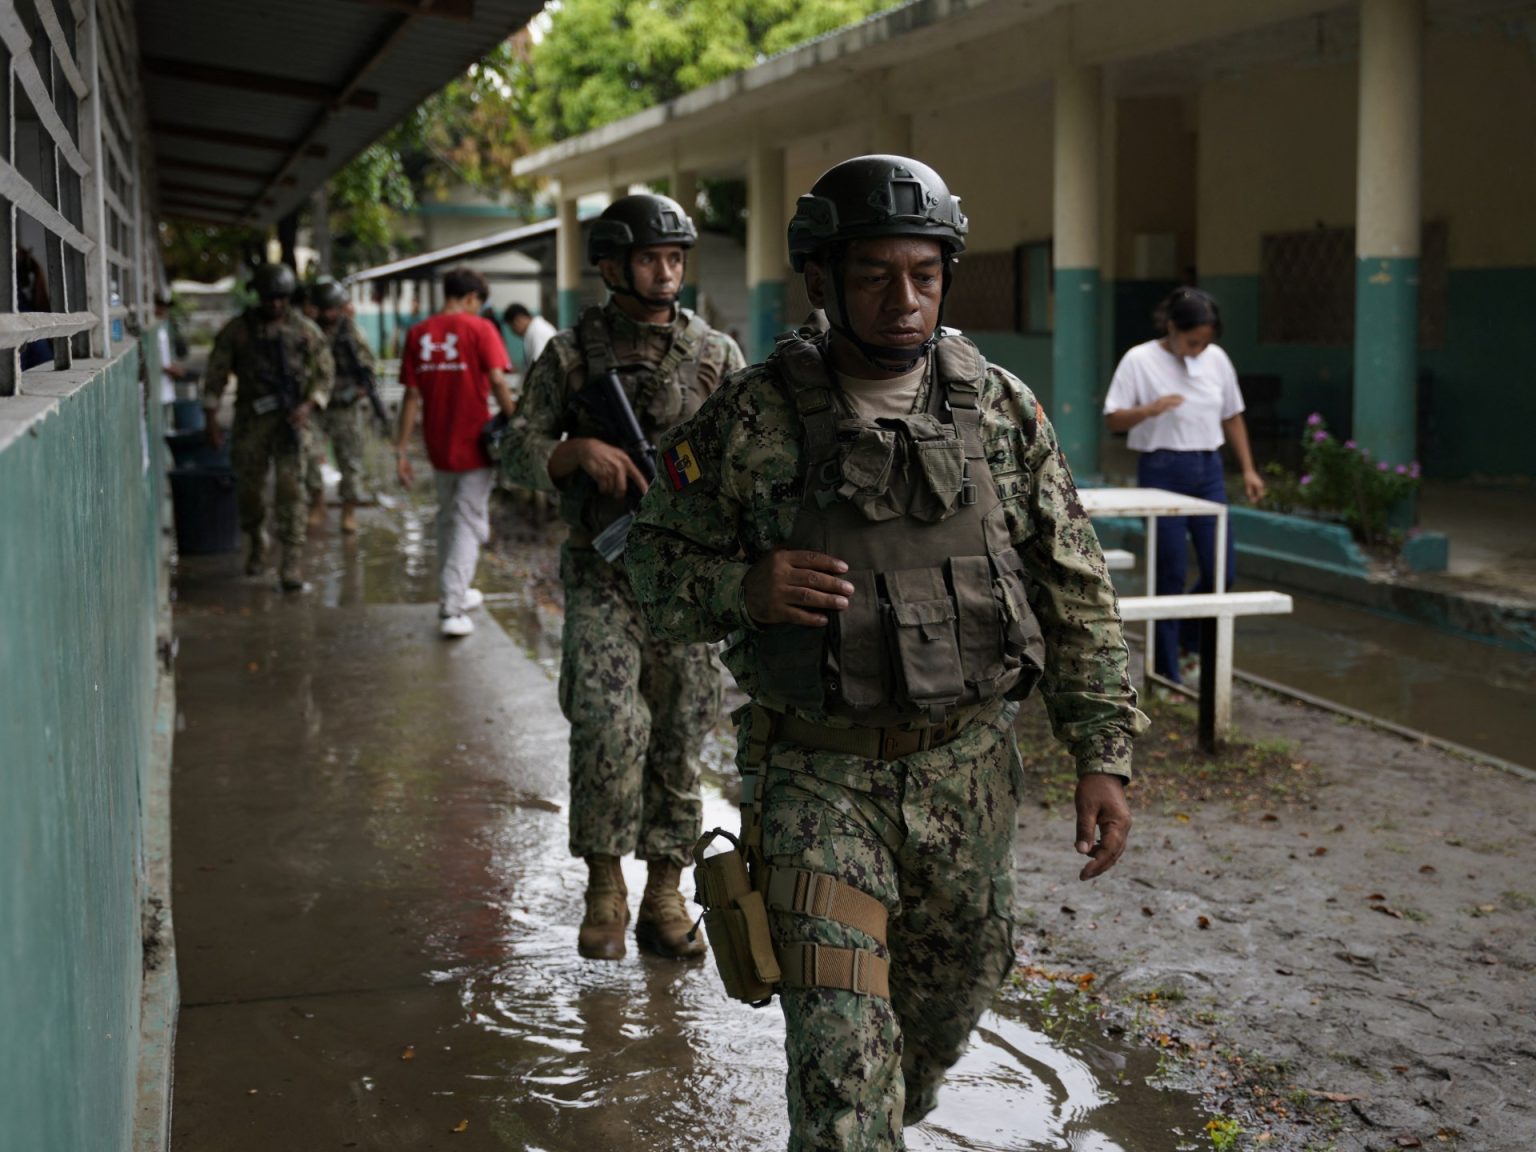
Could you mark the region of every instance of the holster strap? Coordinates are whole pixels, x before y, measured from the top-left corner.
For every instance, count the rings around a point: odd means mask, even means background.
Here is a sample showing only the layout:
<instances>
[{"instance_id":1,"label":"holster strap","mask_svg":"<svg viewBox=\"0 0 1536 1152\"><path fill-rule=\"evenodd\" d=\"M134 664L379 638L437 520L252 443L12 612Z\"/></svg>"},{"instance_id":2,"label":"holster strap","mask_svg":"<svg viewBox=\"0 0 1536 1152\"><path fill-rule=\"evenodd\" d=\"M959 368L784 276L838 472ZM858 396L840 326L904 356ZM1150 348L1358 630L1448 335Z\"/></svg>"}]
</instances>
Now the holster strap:
<instances>
[{"instance_id":1,"label":"holster strap","mask_svg":"<svg viewBox=\"0 0 1536 1152\"><path fill-rule=\"evenodd\" d=\"M779 950L781 985L796 987L824 987L889 999L889 960L868 950L840 948L809 943L792 943L781 946Z\"/></svg>"},{"instance_id":2,"label":"holster strap","mask_svg":"<svg viewBox=\"0 0 1536 1152\"><path fill-rule=\"evenodd\" d=\"M882 946L886 945L887 909L880 901L830 875L801 869L774 867L769 874L765 900L770 911L786 912L832 920L865 934Z\"/></svg>"},{"instance_id":3,"label":"holster strap","mask_svg":"<svg viewBox=\"0 0 1536 1152\"><path fill-rule=\"evenodd\" d=\"M957 737L981 711L982 707L971 707L952 713L942 723L918 728L894 727L836 727L808 722L794 713L786 713L779 717L775 738L815 750L855 756L865 759L891 761L945 744Z\"/></svg>"}]
</instances>

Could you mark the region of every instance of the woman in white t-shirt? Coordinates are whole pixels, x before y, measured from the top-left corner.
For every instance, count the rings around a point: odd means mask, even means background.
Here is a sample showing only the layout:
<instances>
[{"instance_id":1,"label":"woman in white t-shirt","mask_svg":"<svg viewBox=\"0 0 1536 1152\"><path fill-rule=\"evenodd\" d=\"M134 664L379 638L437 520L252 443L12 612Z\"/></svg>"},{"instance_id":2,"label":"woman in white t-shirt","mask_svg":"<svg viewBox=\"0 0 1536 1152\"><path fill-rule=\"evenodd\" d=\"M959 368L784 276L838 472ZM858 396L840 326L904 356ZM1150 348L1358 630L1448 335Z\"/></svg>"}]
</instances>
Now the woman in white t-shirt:
<instances>
[{"instance_id":1,"label":"woman in white t-shirt","mask_svg":"<svg viewBox=\"0 0 1536 1152\"><path fill-rule=\"evenodd\" d=\"M1221 446L1229 442L1240 467L1248 500L1257 502L1266 488L1253 463L1243 416L1244 406L1233 364L1215 342L1222 328L1215 299L1197 288L1177 288L1156 310L1160 338L1129 348L1116 369L1103 408L1108 429L1128 433L1128 447L1139 453L1137 485L1226 503ZM1215 521L1210 517L1157 519L1156 595L1180 594L1187 590L1188 541L1192 538L1200 571L1194 592L1210 592L1215 585ZM1162 621L1156 625L1156 672L1179 683L1179 653L1198 648L1197 621ZM1233 581L1235 552L1229 531L1226 570L1228 587Z\"/></svg>"}]
</instances>

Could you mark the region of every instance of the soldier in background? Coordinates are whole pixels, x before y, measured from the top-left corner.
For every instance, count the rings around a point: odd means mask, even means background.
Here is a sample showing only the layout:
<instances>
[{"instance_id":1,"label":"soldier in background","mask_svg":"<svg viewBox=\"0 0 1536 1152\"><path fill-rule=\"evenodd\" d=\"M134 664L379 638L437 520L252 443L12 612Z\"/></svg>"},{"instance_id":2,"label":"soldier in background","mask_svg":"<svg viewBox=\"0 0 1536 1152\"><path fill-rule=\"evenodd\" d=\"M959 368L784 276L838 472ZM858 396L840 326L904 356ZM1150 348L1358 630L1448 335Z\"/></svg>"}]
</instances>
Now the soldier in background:
<instances>
[{"instance_id":1,"label":"soldier in background","mask_svg":"<svg viewBox=\"0 0 1536 1152\"><path fill-rule=\"evenodd\" d=\"M1071 746L1078 768L1076 844L1087 880L1114 865L1126 843L1132 738L1146 726L1129 680L1115 594L1100 549L1050 425L1028 388L939 321L969 223L936 171L902 156L866 156L834 165L799 202L789 228L790 259L831 330L786 336L765 363L733 377L718 396L660 443L663 468L638 512L626 556L636 596L656 634L682 643L732 639L724 659L753 703L739 714L745 848L767 906L786 1027L791 1149L902 1149L904 1125L920 1122L1013 962L1013 845L1022 772L1011 727L1020 701L1038 681L1056 734Z\"/></svg>"},{"instance_id":2,"label":"soldier in background","mask_svg":"<svg viewBox=\"0 0 1536 1152\"><path fill-rule=\"evenodd\" d=\"M349 536L357 532L356 511L361 496L359 482L363 472L364 434L363 409L375 364L373 353L347 312L347 292L333 278L323 277L307 288L307 298L314 303L320 328L327 336L335 367L335 383L328 403L316 420L306 467L306 485L309 501L308 527L318 529L325 523L325 503L323 469L328 440L333 450L340 475L339 492L343 504L341 531Z\"/></svg>"},{"instance_id":3,"label":"soldier in background","mask_svg":"<svg viewBox=\"0 0 1536 1152\"><path fill-rule=\"evenodd\" d=\"M228 322L217 334L206 370L203 400L208 441L217 449L225 438L216 416L231 373L237 380L231 450L242 528L248 537L246 573L254 576L265 569L267 558L265 490L269 468L275 471L275 512L278 537L282 547L280 583L287 592L304 589L302 551L306 535L302 485L306 429L314 411L325 408L333 384L334 370L331 354L321 330L290 308L296 281L293 271L282 264L264 264L255 269L250 284L260 303Z\"/></svg>"},{"instance_id":4,"label":"soldier in background","mask_svg":"<svg viewBox=\"0 0 1536 1152\"><path fill-rule=\"evenodd\" d=\"M571 527L560 565L566 600L559 689L562 711L570 723L570 852L586 860L589 876L577 949L585 958L620 959L630 916L620 858L632 853L648 861L648 880L634 929L641 948L666 957L696 957L706 950L702 937L688 939L692 921L677 885L702 819L698 759L705 735L718 716L721 677L707 645L656 639L640 616L619 556L611 563L594 548L594 538L625 514L647 481L595 399L613 372L645 437L654 441L667 427L688 416L744 361L735 342L677 304L688 250L696 243L695 225L677 202L662 196L632 195L617 199L590 228L588 254L611 294L604 306L585 309L574 329L557 333L529 372L503 455L503 473L511 484L561 493L561 515Z\"/></svg>"}]
</instances>

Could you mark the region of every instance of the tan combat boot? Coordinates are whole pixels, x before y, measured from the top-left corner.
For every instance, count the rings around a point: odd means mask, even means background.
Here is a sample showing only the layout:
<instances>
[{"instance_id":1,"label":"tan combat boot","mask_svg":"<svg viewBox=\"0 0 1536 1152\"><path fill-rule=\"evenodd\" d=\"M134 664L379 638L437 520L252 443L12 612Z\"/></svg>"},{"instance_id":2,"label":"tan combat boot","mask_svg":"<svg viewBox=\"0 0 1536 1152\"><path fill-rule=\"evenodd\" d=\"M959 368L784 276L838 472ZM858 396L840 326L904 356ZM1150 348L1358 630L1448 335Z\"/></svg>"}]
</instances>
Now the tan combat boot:
<instances>
[{"instance_id":1,"label":"tan combat boot","mask_svg":"<svg viewBox=\"0 0 1536 1152\"><path fill-rule=\"evenodd\" d=\"M284 545L280 569L280 583L283 591L301 591L305 588L302 565L302 550L296 546Z\"/></svg>"},{"instance_id":2,"label":"tan combat boot","mask_svg":"<svg viewBox=\"0 0 1536 1152\"><path fill-rule=\"evenodd\" d=\"M307 520L309 528L316 529L323 527L326 515L326 504L323 491L312 496L309 503Z\"/></svg>"},{"instance_id":3,"label":"tan combat boot","mask_svg":"<svg viewBox=\"0 0 1536 1152\"><path fill-rule=\"evenodd\" d=\"M263 528L249 534L249 542L245 570L247 576L256 576L265 570L268 544L267 536Z\"/></svg>"},{"instance_id":4,"label":"tan combat boot","mask_svg":"<svg viewBox=\"0 0 1536 1152\"><path fill-rule=\"evenodd\" d=\"M679 888L681 866L666 860L649 861L647 882L637 918L635 931L637 942L642 949L666 958L695 958L705 954L707 947L702 933L695 934L693 939L688 939L694 926Z\"/></svg>"},{"instance_id":5,"label":"tan combat boot","mask_svg":"<svg viewBox=\"0 0 1536 1152\"><path fill-rule=\"evenodd\" d=\"M356 501L345 501L343 505L340 526L343 533L347 535L355 535L358 530L356 515L357 505Z\"/></svg>"},{"instance_id":6,"label":"tan combat boot","mask_svg":"<svg viewBox=\"0 0 1536 1152\"><path fill-rule=\"evenodd\" d=\"M585 896L586 910L578 935L578 951L583 958L620 960L625 954L625 931L629 921L627 890L618 858L610 855L591 855L586 858L589 871L588 885Z\"/></svg>"}]
</instances>

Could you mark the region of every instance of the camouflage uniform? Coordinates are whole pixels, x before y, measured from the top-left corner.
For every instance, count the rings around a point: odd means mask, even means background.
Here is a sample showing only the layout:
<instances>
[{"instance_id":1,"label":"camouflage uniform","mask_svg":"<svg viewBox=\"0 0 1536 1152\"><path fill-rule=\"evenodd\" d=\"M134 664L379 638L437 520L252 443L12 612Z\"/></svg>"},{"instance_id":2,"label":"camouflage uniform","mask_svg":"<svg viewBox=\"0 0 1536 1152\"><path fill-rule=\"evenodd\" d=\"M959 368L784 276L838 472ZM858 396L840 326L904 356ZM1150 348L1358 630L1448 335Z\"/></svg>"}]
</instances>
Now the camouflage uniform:
<instances>
[{"instance_id":1,"label":"camouflage uniform","mask_svg":"<svg viewBox=\"0 0 1536 1152\"><path fill-rule=\"evenodd\" d=\"M764 856L775 869L797 867L830 874L881 901L889 911L888 949L839 921L771 911L776 945L807 942L871 950L890 959L890 1000L826 987L778 987L786 1017L792 1149L900 1149L902 1128L933 1108L938 1087L1013 961L1011 849L1019 795L1020 765L1010 728L1018 706L996 700L948 742L889 761L814 750L771 736L767 743L762 808ZM788 541L803 499L801 420L771 360L739 375L661 445L664 457L680 448L695 466L684 482L653 484L630 535L627 562L636 595L656 633L682 642L732 638L725 659L744 691L756 698L758 631L747 616L742 580L753 562ZM1040 684L1056 735L1072 748L1080 773L1109 772L1130 777L1131 738L1146 726L1130 686L1117 606L1101 551L1051 427L1029 390L1006 371L988 364L980 398L982 444L1012 542L1030 579L1029 602L1045 635L1048 658ZM748 709L738 746L745 751L763 740L751 727L772 714ZM926 411L930 383L924 382L912 411ZM840 723L814 711L802 716L811 723Z\"/></svg>"},{"instance_id":2,"label":"camouflage uniform","mask_svg":"<svg viewBox=\"0 0 1536 1152\"><path fill-rule=\"evenodd\" d=\"M278 401L280 376L285 369L293 377L298 399L312 402L311 421L327 403L334 383L334 363L324 335L314 324L293 311L276 321L266 321L255 308L231 320L218 332L205 374L205 407L216 409L231 373L238 378L230 458L236 476L242 531L256 536L263 532L266 515L265 488L269 464L276 469L275 504L277 535L285 550L301 548L306 536L302 481L307 433L294 433L286 410Z\"/></svg>"},{"instance_id":3,"label":"camouflage uniform","mask_svg":"<svg viewBox=\"0 0 1536 1152\"><path fill-rule=\"evenodd\" d=\"M358 481L363 472L364 439L362 394L358 378L359 369L374 369L375 357L353 320L343 316L328 339L335 367L335 384L328 404L313 422L311 449L306 462L305 484L311 504L323 495L323 467L328 439L332 446L340 475L339 496L344 503L353 504L361 499ZM343 333L350 334L350 340L342 339Z\"/></svg>"},{"instance_id":4,"label":"camouflage uniform","mask_svg":"<svg viewBox=\"0 0 1536 1152\"><path fill-rule=\"evenodd\" d=\"M656 640L643 620L622 570L606 563L592 547L590 530L582 515L595 490L580 472L562 487L562 516L572 527L562 552L565 611L560 680L560 707L571 724L570 852L576 856L628 856L686 864L701 823L698 754L720 708L720 678L708 645ZM568 329L554 336L529 374L503 452L504 475L510 483L538 490L554 490L547 463L562 434L602 437L602 431L572 400L585 383L585 362L577 335ZM684 313L667 326L632 321L610 301L602 310L617 364L658 364L687 324ZM676 374L684 390L682 411L690 412L744 361L732 338L711 330L702 339L694 362ZM652 416L662 409L660 381L652 380L642 392L626 381L637 417L653 438L663 430Z\"/></svg>"}]
</instances>

